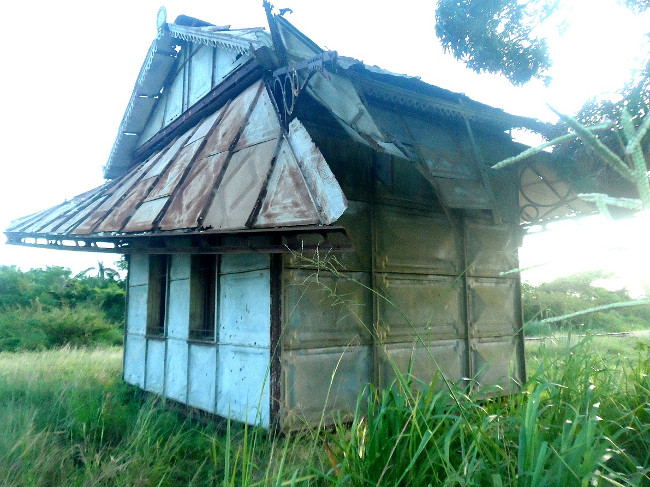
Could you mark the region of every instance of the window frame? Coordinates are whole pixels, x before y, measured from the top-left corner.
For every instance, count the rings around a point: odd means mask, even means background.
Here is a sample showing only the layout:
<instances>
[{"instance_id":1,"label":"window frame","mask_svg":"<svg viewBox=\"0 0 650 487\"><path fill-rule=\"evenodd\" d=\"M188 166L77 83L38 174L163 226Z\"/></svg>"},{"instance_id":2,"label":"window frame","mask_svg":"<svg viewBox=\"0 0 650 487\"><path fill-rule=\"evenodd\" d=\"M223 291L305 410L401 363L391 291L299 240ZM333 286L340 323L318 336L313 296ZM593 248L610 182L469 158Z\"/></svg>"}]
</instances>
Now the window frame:
<instances>
[{"instance_id":1,"label":"window frame","mask_svg":"<svg viewBox=\"0 0 650 487\"><path fill-rule=\"evenodd\" d=\"M220 267L220 260L218 254L193 254L191 258L190 285L190 317L188 338L193 341L216 343L218 296L218 278Z\"/></svg>"},{"instance_id":2,"label":"window frame","mask_svg":"<svg viewBox=\"0 0 650 487\"><path fill-rule=\"evenodd\" d=\"M151 337L165 337L167 326L167 300L169 293L169 277L170 259L168 254L149 254L149 261L147 303L146 326L146 336Z\"/></svg>"}]
</instances>

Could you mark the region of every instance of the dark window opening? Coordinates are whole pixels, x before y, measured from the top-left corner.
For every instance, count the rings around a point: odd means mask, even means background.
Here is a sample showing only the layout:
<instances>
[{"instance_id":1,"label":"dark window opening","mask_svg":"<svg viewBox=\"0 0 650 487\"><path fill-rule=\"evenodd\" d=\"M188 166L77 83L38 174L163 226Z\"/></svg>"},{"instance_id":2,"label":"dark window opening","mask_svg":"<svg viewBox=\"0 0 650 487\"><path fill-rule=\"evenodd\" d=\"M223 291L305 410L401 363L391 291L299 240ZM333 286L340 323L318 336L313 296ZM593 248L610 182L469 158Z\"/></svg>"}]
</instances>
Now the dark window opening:
<instances>
[{"instance_id":1,"label":"dark window opening","mask_svg":"<svg viewBox=\"0 0 650 487\"><path fill-rule=\"evenodd\" d=\"M202 254L192 256L190 300L190 339L213 341L215 339L216 309L216 290L217 266L218 260L216 254Z\"/></svg>"},{"instance_id":2,"label":"dark window opening","mask_svg":"<svg viewBox=\"0 0 650 487\"><path fill-rule=\"evenodd\" d=\"M147 335L156 336L164 336L165 330L166 301L168 280L168 255L150 255L149 262L148 296L147 303Z\"/></svg>"}]
</instances>

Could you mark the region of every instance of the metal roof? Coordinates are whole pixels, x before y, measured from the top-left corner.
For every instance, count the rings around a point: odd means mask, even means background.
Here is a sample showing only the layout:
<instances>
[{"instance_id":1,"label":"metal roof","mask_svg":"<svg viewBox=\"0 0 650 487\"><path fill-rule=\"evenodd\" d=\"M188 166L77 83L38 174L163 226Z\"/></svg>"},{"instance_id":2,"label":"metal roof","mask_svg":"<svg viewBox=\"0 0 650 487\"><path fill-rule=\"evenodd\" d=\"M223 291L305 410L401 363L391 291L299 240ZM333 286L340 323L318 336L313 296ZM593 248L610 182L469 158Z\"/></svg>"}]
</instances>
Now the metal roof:
<instances>
[{"instance_id":1,"label":"metal roof","mask_svg":"<svg viewBox=\"0 0 650 487\"><path fill-rule=\"evenodd\" d=\"M223 232L239 230L331 224L346 210L347 200L323 157L300 122L294 119L286 133L282 131L273 102L264 83L258 82L247 89L236 98L189 129L121 177L48 210L14 221L6 231L10 240L41 236L53 239L68 238L107 237L186 232Z\"/></svg>"},{"instance_id":2,"label":"metal roof","mask_svg":"<svg viewBox=\"0 0 650 487\"><path fill-rule=\"evenodd\" d=\"M264 46L271 46L270 35L261 28L232 29L228 27L210 25L198 26L163 23L159 28L156 37L150 47L137 79L104 170L105 177L110 178L120 175L121 171L129 167L141 134L152 112L166 80L176 60L177 53L176 46L180 40L213 47L223 47L239 53L249 53Z\"/></svg>"}]
</instances>

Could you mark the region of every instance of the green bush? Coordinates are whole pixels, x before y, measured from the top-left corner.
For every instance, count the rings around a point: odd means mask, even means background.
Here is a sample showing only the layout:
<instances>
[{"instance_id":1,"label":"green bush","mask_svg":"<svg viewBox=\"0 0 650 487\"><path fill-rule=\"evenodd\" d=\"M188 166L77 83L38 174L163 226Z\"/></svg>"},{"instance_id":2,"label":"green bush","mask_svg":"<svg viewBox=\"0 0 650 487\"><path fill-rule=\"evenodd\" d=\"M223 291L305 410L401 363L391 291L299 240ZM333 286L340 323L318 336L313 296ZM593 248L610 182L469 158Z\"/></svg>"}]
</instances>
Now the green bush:
<instances>
[{"instance_id":1,"label":"green bush","mask_svg":"<svg viewBox=\"0 0 650 487\"><path fill-rule=\"evenodd\" d=\"M601 271L591 271L560 278L548 283L543 283L537 286L522 283L522 297L525 327L525 334L535 336L546 335L558 332L584 333L588 331L595 332L618 332L648 328L650 321L650 307L636 307L611 309L566 319L555 323L541 323L544 319L562 316L595 307L633 300L625 289L611 291L594 285L594 283L609 276Z\"/></svg>"},{"instance_id":2,"label":"green bush","mask_svg":"<svg viewBox=\"0 0 650 487\"><path fill-rule=\"evenodd\" d=\"M125 308L125 282L110 278L81 276L72 277L70 270L59 267L51 267L23 272L13 266L0 266L0 351L36 350L67 345L76 346L91 346L97 344L120 344L122 339Z\"/></svg>"}]
</instances>

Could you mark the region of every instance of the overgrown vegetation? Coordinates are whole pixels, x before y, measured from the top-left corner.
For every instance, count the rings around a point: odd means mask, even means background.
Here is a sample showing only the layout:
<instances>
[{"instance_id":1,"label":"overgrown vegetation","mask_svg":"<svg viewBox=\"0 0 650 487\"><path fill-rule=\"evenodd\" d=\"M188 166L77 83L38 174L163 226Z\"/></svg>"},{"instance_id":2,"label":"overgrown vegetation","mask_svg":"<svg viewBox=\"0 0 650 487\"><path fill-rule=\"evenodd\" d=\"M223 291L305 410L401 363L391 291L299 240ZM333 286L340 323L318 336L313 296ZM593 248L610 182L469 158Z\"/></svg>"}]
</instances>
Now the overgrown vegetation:
<instances>
[{"instance_id":1,"label":"overgrown vegetation","mask_svg":"<svg viewBox=\"0 0 650 487\"><path fill-rule=\"evenodd\" d=\"M62 267L49 267L45 269L34 269L24 272L13 266L0 266L0 351L31 350L46 349L65 345L82 346L101 344L120 344L122 339L125 301L125 283L114 277L92 276L85 273L73 277L70 270Z\"/></svg>"},{"instance_id":2,"label":"overgrown vegetation","mask_svg":"<svg viewBox=\"0 0 650 487\"><path fill-rule=\"evenodd\" d=\"M599 281L605 280L608 276L601 271L588 271L571 276L559 278L552 281L535 286L528 284L522 284L522 297L526 335L532 336L549 335L560 332L586 333L591 332L619 332L649 328L650 322L650 307L625 307L609 309L580 316L569 317L553 323L542 323L542 320L569 315L587 309L631 301L631 297L625 288L613 291L598 286Z\"/></svg>"},{"instance_id":3,"label":"overgrown vegetation","mask_svg":"<svg viewBox=\"0 0 650 487\"><path fill-rule=\"evenodd\" d=\"M599 337L576 341L535 343L529 355L530 378L522 392L491 400L485 398L489 391L468 394L462 386L452 386L455 400L440 382L430 387L400 375L392 390L362 392L352 424L339 423L335 430L312 430L287 437L271 437L259 429L194 420L120 382L121 350L117 348L87 350L63 349L42 352L0 353L0 484L6 486L56 486L295 485L505 485L528 486L559 485L649 485L650 469L650 347L633 338L617 339L620 349L613 355Z\"/></svg>"}]
</instances>

